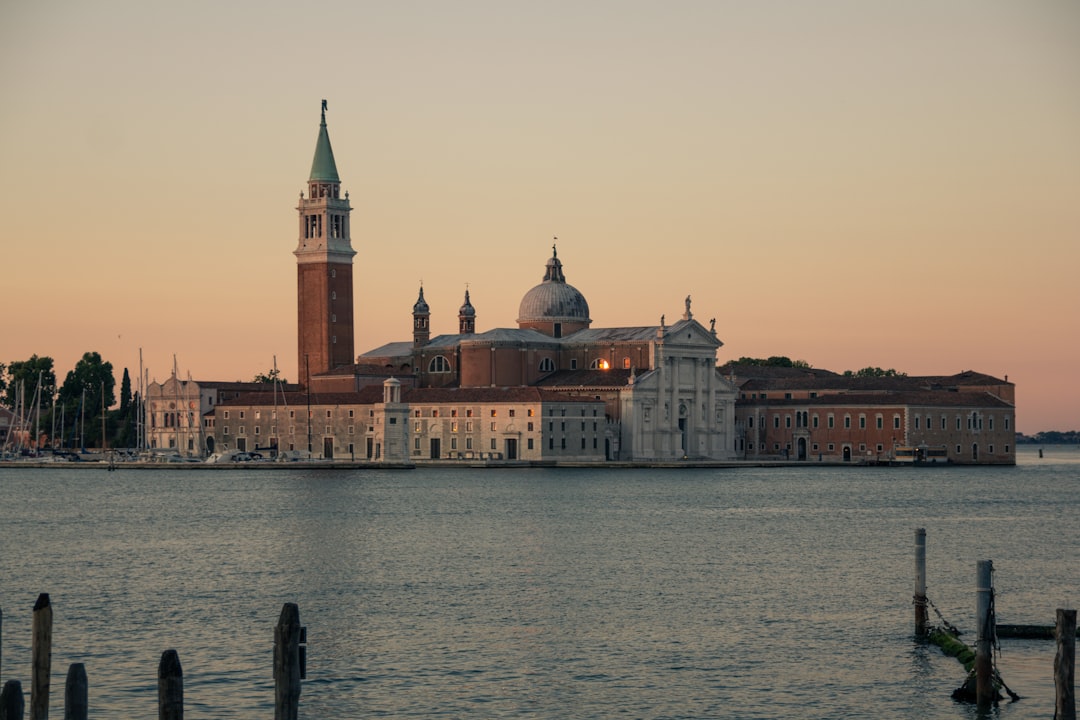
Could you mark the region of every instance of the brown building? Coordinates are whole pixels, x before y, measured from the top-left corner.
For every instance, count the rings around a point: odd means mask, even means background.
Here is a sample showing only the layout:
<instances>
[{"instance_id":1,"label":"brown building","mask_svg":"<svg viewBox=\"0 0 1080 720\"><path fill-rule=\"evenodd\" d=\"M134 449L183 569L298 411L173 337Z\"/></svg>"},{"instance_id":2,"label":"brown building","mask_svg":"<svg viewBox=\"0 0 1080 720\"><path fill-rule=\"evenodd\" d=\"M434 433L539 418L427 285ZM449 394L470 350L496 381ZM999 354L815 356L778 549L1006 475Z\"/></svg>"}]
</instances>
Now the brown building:
<instances>
[{"instance_id":1,"label":"brown building","mask_svg":"<svg viewBox=\"0 0 1080 720\"><path fill-rule=\"evenodd\" d=\"M739 385L735 416L737 443L746 459L773 459L890 462L948 462L962 464L1015 464L1015 425L1014 386L1009 381L970 371L951 376L847 377L822 369L765 367L729 364L722 369Z\"/></svg>"}]
</instances>

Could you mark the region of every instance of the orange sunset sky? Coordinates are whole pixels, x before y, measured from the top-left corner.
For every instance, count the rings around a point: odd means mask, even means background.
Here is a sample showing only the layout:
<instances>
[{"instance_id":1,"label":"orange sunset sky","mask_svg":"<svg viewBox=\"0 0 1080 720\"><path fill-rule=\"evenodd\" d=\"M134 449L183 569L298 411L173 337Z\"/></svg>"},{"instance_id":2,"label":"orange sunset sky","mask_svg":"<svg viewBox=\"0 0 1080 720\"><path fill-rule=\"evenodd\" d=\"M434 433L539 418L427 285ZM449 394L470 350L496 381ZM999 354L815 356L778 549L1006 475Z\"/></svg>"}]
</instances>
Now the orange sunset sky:
<instances>
[{"instance_id":1,"label":"orange sunset sky","mask_svg":"<svg viewBox=\"0 0 1080 720\"><path fill-rule=\"evenodd\" d=\"M698 320L716 317L721 359L781 354L835 371L878 365L916 375L978 370L1016 382L1020 432L1080 429L1080 8L1074 0L733 1L341 2L104 0L92 3L43 1L5 4L0 11L0 197L3 305L0 363L44 354L55 358L58 382L89 349L137 377L140 347L151 377L165 380L176 357L181 374L203 380L248 380L277 362L287 380L296 380L296 201L310 170L323 97L339 172L353 203L357 353L410 336L412 306L422 281L435 333L453 332L467 283L481 330L515 325L519 300L541 277L555 235L568 280L587 296L595 326L649 325L680 316L688 293Z\"/></svg>"}]
</instances>

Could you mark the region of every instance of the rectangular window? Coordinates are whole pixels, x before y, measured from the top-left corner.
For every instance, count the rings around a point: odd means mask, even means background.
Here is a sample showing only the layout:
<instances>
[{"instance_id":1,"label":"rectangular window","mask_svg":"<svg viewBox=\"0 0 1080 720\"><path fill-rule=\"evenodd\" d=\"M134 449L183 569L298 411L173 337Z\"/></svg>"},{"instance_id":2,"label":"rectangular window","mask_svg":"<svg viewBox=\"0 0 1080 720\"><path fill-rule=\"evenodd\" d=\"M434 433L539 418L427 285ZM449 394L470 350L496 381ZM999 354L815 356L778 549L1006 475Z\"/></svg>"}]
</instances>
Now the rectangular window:
<instances>
[{"instance_id":1,"label":"rectangular window","mask_svg":"<svg viewBox=\"0 0 1080 720\"><path fill-rule=\"evenodd\" d=\"M774 429L778 429L780 425L780 419L779 415L775 415L773 416L774 424Z\"/></svg>"},{"instance_id":2,"label":"rectangular window","mask_svg":"<svg viewBox=\"0 0 1080 720\"><path fill-rule=\"evenodd\" d=\"M456 418L458 415L458 410L456 409L452 409L451 412L451 416L452 418Z\"/></svg>"},{"instance_id":3,"label":"rectangular window","mask_svg":"<svg viewBox=\"0 0 1080 720\"><path fill-rule=\"evenodd\" d=\"M586 438L582 436L581 441L581 448L582 450L586 449Z\"/></svg>"},{"instance_id":4,"label":"rectangular window","mask_svg":"<svg viewBox=\"0 0 1080 720\"><path fill-rule=\"evenodd\" d=\"M831 429L835 427L835 420L834 415L830 414L827 417L827 426Z\"/></svg>"},{"instance_id":5,"label":"rectangular window","mask_svg":"<svg viewBox=\"0 0 1080 720\"><path fill-rule=\"evenodd\" d=\"M245 411L240 411L239 414L239 418L241 419L245 419Z\"/></svg>"},{"instance_id":6,"label":"rectangular window","mask_svg":"<svg viewBox=\"0 0 1080 720\"><path fill-rule=\"evenodd\" d=\"M458 423L456 422L452 422L451 425L451 432L455 433L459 431Z\"/></svg>"},{"instance_id":7,"label":"rectangular window","mask_svg":"<svg viewBox=\"0 0 1080 720\"><path fill-rule=\"evenodd\" d=\"M472 421L467 421L466 424L466 432L472 432L473 430L473 425Z\"/></svg>"},{"instance_id":8,"label":"rectangular window","mask_svg":"<svg viewBox=\"0 0 1080 720\"><path fill-rule=\"evenodd\" d=\"M527 425L527 430L530 432L534 431L534 423L532 422L528 422Z\"/></svg>"},{"instance_id":9,"label":"rectangular window","mask_svg":"<svg viewBox=\"0 0 1080 720\"><path fill-rule=\"evenodd\" d=\"M457 447L457 443L458 441L456 437L452 437L451 440L451 449L456 451Z\"/></svg>"},{"instance_id":10,"label":"rectangular window","mask_svg":"<svg viewBox=\"0 0 1080 720\"><path fill-rule=\"evenodd\" d=\"M473 448L473 438L471 437L466 437L466 449L468 450L472 450Z\"/></svg>"},{"instance_id":11,"label":"rectangular window","mask_svg":"<svg viewBox=\"0 0 1080 720\"><path fill-rule=\"evenodd\" d=\"M421 438L417 437L414 440L414 449L416 450L420 450L421 448Z\"/></svg>"},{"instance_id":12,"label":"rectangular window","mask_svg":"<svg viewBox=\"0 0 1080 720\"><path fill-rule=\"evenodd\" d=\"M527 441L527 449L532 450L534 449L534 438L528 438Z\"/></svg>"},{"instance_id":13,"label":"rectangular window","mask_svg":"<svg viewBox=\"0 0 1080 720\"><path fill-rule=\"evenodd\" d=\"M819 427L819 417L816 413L812 417L812 427L816 429Z\"/></svg>"},{"instance_id":14,"label":"rectangular window","mask_svg":"<svg viewBox=\"0 0 1080 720\"><path fill-rule=\"evenodd\" d=\"M354 410L350 409L349 411L348 409L348 417L351 418L349 419L354 418Z\"/></svg>"},{"instance_id":15,"label":"rectangular window","mask_svg":"<svg viewBox=\"0 0 1080 720\"><path fill-rule=\"evenodd\" d=\"M533 417L534 415L534 409L530 408L527 411L527 416L529 417Z\"/></svg>"},{"instance_id":16,"label":"rectangular window","mask_svg":"<svg viewBox=\"0 0 1080 720\"><path fill-rule=\"evenodd\" d=\"M880 416L876 416L876 428L880 430L881 429L883 429L883 417Z\"/></svg>"},{"instance_id":17,"label":"rectangular window","mask_svg":"<svg viewBox=\"0 0 1080 720\"><path fill-rule=\"evenodd\" d=\"M490 443L490 449L494 450L497 449L497 439L495 438L491 438Z\"/></svg>"},{"instance_id":18,"label":"rectangular window","mask_svg":"<svg viewBox=\"0 0 1080 720\"><path fill-rule=\"evenodd\" d=\"M254 434L259 437L260 433L261 427L259 426L255 426L254 429Z\"/></svg>"},{"instance_id":19,"label":"rectangular window","mask_svg":"<svg viewBox=\"0 0 1080 720\"><path fill-rule=\"evenodd\" d=\"M224 419L226 420L230 419L230 411L226 410L225 412L224 410Z\"/></svg>"},{"instance_id":20,"label":"rectangular window","mask_svg":"<svg viewBox=\"0 0 1080 720\"><path fill-rule=\"evenodd\" d=\"M860 415L859 420L859 428L861 429L865 429L866 427L866 419L865 415Z\"/></svg>"},{"instance_id":21,"label":"rectangular window","mask_svg":"<svg viewBox=\"0 0 1080 720\"><path fill-rule=\"evenodd\" d=\"M332 411L330 410L326 410L326 418L329 419L332 417Z\"/></svg>"},{"instance_id":22,"label":"rectangular window","mask_svg":"<svg viewBox=\"0 0 1080 720\"><path fill-rule=\"evenodd\" d=\"M347 429L347 434L351 435L354 434L354 427L353 425L349 425Z\"/></svg>"},{"instance_id":23,"label":"rectangular window","mask_svg":"<svg viewBox=\"0 0 1080 720\"><path fill-rule=\"evenodd\" d=\"M466 417L470 418L473 417L473 410L471 409L467 409L466 412Z\"/></svg>"},{"instance_id":24,"label":"rectangular window","mask_svg":"<svg viewBox=\"0 0 1080 720\"><path fill-rule=\"evenodd\" d=\"M561 439L561 449L566 449L566 438L564 437L562 438Z\"/></svg>"},{"instance_id":25,"label":"rectangular window","mask_svg":"<svg viewBox=\"0 0 1080 720\"><path fill-rule=\"evenodd\" d=\"M893 426L894 429L900 429L901 425L901 419L899 415L894 415L894 419Z\"/></svg>"},{"instance_id":26,"label":"rectangular window","mask_svg":"<svg viewBox=\"0 0 1080 720\"><path fill-rule=\"evenodd\" d=\"M1005 416L1004 421L1004 426L1005 430L1009 430L1010 424L1010 420L1009 416Z\"/></svg>"},{"instance_id":27,"label":"rectangular window","mask_svg":"<svg viewBox=\"0 0 1080 720\"><path fill-rule=\"evenodd\" d=\"M508 416L511 417L515 417L515 409L509 409L508 412Z\"/></svg>"},{"instance_id":28,"label":"rectangular window","mask_svg":"<svg viewBox=\"0 0 1080 720\"><path fill-rule=\"evenodd\" d=\"M747 418L749 428L753 428L754 424L754 422L753 424L754 419L752 415Z\"/></svg>"},{"instance_id":29,"label":"rectangular window","mask_svg":"<svg viewBox=\"0 0 1080 720\"><path fill-rule=\"evenodd\" d=\"M791 416L787 415L786 417L785 415L785 427L787 428L791 428L792 420Z\"/></svg>"},{"instance_id":30,"label":"rectangular window","mask_svg":"<svg viewBox=\"0 0 1080 720\"><path fill-rule=\"evenodd\" d=\"M493 432L497 431L496 430L496 424L497 423L494 422L490 423L490 430Z\"/></svg>"},{"instance_id":31,"label":"rectangular window","mask_svg":"<svg viewBox=\"0 0 1080 720\"><path fill-rule=\"evenodd\" d=\"M920 429L920 417L915 415L914 420L914 426L916 430Z\"/></svg>"},{"instance_id":32,"label":"rectangular window","mask_svg":"<svg viewBox=\"0 0 1080 720\"><path fill-rule=\"evenodd\" d=\"M851 418L849 415L845 415L844 420L844 428L846 429L850 429L851 427Z\"/></svg>"},{"instance_id":33,"label":"rectangular window","mask_svg":"<svg viewBox=\"0 0 1080 720\"><path fill-rule=\"evenodd\" d=\"M491 409L490 412L490 417L497 417L497 410L495 409Z\"/></svg>"}]
</instances>

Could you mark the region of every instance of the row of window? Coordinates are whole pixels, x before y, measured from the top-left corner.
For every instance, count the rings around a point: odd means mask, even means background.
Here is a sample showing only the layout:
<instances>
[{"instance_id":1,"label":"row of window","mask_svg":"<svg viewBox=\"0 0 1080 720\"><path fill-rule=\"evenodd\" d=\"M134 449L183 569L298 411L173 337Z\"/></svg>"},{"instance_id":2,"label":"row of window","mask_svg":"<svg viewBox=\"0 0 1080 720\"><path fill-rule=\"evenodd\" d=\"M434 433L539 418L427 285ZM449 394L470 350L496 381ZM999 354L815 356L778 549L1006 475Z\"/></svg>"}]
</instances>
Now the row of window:
<instances>
[{"instance_id":1,"label":"row of window","mask_svg":"<svg viewBox=\"0 0 1080 720\"><path fill-rule=\"evenodd\" d=\"M991 414L985 417L975 412L965 418L967 430L983 430L985 418L989 431L994 429L994 418ZM795 412L794 419L796 427L819 428L819 416L814 414L808 418L808 412ZM884 416L878 413L875 417L876 429L884 429ZM867 416L861 413L858 418L859 429L867 429ZM957 415L955 419L955 430L962 430L964 420L963 416ZM901 416L897 414L893 416L892 428L901 429ZM843 428L848 429L852 428L852 417L846 414L843 419ZM793 415L784 415L784 428L792 428ZM835 428L835 416L830 413L827 417L827 428ZM773 414L773 428L780 428L781 415ZM928 430L932 429L932 416L926 415L924 427ZM939 427L943 430L947 429L947 416L941 415ZM747 418L747 427L754 428L754 416L750 414ZM914 415L914 429L920 429L920 416ZM1005 431L1009 429L1010 417L1006 415L1003 419ZM759 423L764 423L765 415L759 417Z\"/></svg>"},{"instance_id":2,"label":"row of window","mask_svg":"<svg viewBox=\"0 0 1080 720\"><path fill-rule=\"evenodd\" d=\"M444 356L434 356L428 363L428 373L448 373L452 371L452 366L449 360ZM540 360L538 367L539 373L548 373L553 372L557 369L554 362L551 358L545 357ZM596 370L606 370L610 368L610 362L605 359L594 359L590 364L589 369ZM631 369L631 361L630 357L623 357L623 369ZM577 359L570 359L570 370L578 369Z\"/></svg>"},{"instance_id":3,"label":"row of window","mask_svg":"<svg viewBox=\"0 0 1080 720\"><path fill-rule=\"evenodd\" d=\"M820 448L819 443L812 443L812 452L819 452ZM773 443L773 451L778 452L782 449L780 443ZM827 451L832 452L836 449L834 443L827 443ZM995 446L991 443L987 448L987 452L992 455L995 451ZM883 444L879 443L876 446L876 451L881 454L884 450ZM957 455L961 454L963 450L961 445L957 443L955 451ZM789 453L792 449L792 444L786 443L783 449ZM868 446L864 443L859 445L860 452L865 452ZM748 450L752 452L755 448L754 442L748 443ZM1011 445L1006 444L1004 447L1004 453L1009 454ZM766 443L762 443L759 450L766 451Z\"/></svg>"}]
</instances>

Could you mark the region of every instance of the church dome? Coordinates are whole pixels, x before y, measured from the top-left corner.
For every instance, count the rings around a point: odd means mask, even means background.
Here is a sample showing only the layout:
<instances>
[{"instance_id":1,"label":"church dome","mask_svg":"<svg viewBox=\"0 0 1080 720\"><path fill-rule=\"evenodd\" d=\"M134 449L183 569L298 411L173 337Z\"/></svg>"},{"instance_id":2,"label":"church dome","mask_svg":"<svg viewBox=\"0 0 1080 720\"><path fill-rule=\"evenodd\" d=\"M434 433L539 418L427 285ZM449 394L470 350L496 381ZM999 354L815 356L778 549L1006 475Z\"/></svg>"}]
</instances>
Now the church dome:
<instances>
[{"instance_id":1,"label":"church dome","mask_svg":"<svg viewBox=\"0 0 1080 720\"><path fill-rule=\"evenodd\" d=\"M523 298L519 307L518 323L553 322L569 322L590 323L588 303L580 291L566 283L561 264L553 247L553 255L547 262L545 276L542 283L529 290Z\"/></svg>"}]
</instances>

